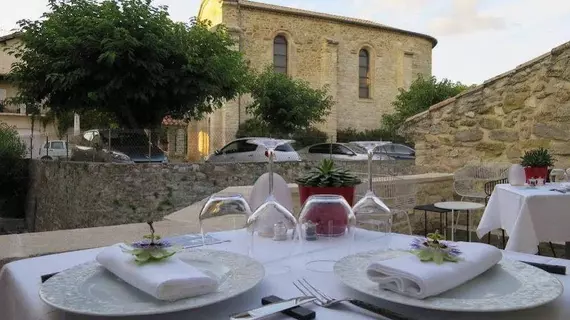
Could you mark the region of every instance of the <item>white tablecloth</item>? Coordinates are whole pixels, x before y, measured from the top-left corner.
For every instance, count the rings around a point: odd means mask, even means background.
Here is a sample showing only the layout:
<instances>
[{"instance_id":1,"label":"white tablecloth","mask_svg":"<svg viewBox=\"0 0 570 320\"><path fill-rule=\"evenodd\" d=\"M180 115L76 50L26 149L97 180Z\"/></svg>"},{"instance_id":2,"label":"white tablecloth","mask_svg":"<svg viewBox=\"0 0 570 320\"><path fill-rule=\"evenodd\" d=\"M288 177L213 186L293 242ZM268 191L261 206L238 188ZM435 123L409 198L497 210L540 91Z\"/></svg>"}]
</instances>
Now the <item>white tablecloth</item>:
<instances>
[{"instance_id":1,"label":"white tablecloth","mask_svg":"<svg viewBox=\"0 0 570 320\"><path fill-rule=\"evenodd\" d=\"M527 253L536 253L540 241L545 242L549 241L563 243L570 240L570 193L563 194L549 189L560 188L559 184L549 184L537 188L517 187L506 184L496 186L490 198L477 230L478 236L481 238L490 231L501 228L505 230L509 237L505 250Z\"/></svg>"},{"instance_id":2,"label":"white tablecloth","mask_svg":"<svg viewBox=\"0 0 570 320\"><path fill-rule=\"evenodd\" d=\"M340 298L348 296L375 303L419 320L442 320L449 319L460 320L497 319L501 320L570 319L570 292L566 290L563 296L550 304L526 311L503 313L472 314L441 312L408 307L381 301L358 293L346 287L330 273L309 272L304 268L306 260L303 256L297 256L291 259L276 259L280 246L287 243L277 243L270 240L263 245L268 249L266 261L279 264L288 263L292 266L292 271L288 274L276 276L267 276L260 285L248 292L232 299L202 309L157 316L119 318L121 319L138 320L207 320L228 319L229 314L260 306L261 297L272 295L291 297L300 295L291 282L302 277L308 277L314 285L330 295ZM96 255L101 249L93 249L28 259L14 262L5 266L0 273L0 320L53 320L57 319L74 320L93 320L102 318L75 315L57 311L43 303L38 296L41 275L60 271L78 264L93 260ZM376 237L376 233L358 230L356 246L349 248L342 246L343 239L320 240L311 244L314 252L333 258L345 255L348 250L365 250L378 249L379 243L365 241ZM311 305L307 306L316 310L317 319L326 320L352 319L359 320L380 318L349 306L332 309L325 309ZM214 235L220 239L231 239L232 242L209 246L212 249L221 249L239 252L243 251L243 242L239 240L239 232L224 232ZM506 253L509 258L570 266L570 261L513 253ZM409 236L398 235L393 237L393 247L407 248L411 240ZM570 285L570 276L556 276L566 285ZM291 319L285 316L279 315L271 319L280 320ZM352 308L360 313L350 312Z\"/></svg>"}]
</instances>

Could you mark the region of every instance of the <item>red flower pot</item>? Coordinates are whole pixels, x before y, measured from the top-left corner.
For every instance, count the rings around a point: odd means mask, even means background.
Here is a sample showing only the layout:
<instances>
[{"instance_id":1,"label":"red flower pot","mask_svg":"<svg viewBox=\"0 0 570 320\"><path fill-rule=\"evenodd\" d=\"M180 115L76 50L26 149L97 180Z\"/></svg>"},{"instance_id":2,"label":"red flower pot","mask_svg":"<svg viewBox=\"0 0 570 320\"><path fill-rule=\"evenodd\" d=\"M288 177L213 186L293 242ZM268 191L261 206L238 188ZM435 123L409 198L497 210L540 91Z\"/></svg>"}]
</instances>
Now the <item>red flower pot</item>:
<instances>
[{"instance_id":1,"label":"red flower pot","mask_svg":"<svg viewBox=\"0 0 570 320\"><path fill-rule=\"evenodd\" d=\"M345 212L345 208L338 204L322 204L312 208L305 217L314 223L317 224L316 229L317 234L323 236L339 236L344 234L348 223L347 216ZM311 195L340 195L344 197L351 207L353 203L355 191L355 187L326 187L308 187L299 185L300 201L302 206Z\"/></svg>"},{"instance_id":2,"label":"red flower pot","mask_svg":"<svg viewBox=\"0 0 570 320\"><path fill-rule=\"evenodd\" d=\"M529 183L529 179L533 178L537 179L540 178L544 179L545 182L548 176L548 168L546 167L525 167L524 170L525 170L526 182Z\"/></svg>"},{"instance_id":3,"label":"red flower pot","mask_svg":"<svg viewBox=\"0 0 570 320\"><path fill-rule=\"evenodd\" d=\"M310 196L319 194L332 195L340 195L344 197L351 207L353 204L354 197L355 191L355 186L349 187L311 187L299 185L299 190L301 207Z\"/></svg>"}]
</instances>

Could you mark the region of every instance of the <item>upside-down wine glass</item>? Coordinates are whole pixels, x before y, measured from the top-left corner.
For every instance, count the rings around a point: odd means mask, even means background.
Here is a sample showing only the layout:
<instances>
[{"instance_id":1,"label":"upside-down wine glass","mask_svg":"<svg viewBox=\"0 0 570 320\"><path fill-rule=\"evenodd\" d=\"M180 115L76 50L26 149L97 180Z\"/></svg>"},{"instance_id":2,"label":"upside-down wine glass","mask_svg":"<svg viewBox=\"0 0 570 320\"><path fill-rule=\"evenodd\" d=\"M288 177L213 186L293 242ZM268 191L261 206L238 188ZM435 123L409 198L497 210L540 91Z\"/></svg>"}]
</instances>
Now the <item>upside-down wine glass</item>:
<instances>
[{"instance_id":1,"label":"upside-down wine glass","mask_svg":"<svg viewBox=\"0 0 570 320\"><path fill-rule=\"evenodd\" d=\"M269 195L263 204L256 209L248 219L247 223L248 229L251 234L249 251L252 258L262 261L265 265L266 272L273 275L286 273L290 271L290 267L287 262L295 247L295 234L299 235L299 229L297 221L293 213L278 202L274 195L273 186L273 163L275 156L275 149L279 146L284 144L293 142L292 140L266 139L250 139L248 142L265 147L267 151L269 180ZM272 248L279 246L279 250L264 250L264 244L273 241ZM293 235L289 235L290 230Z\"/></svg>"},{"instance_id":2,"label":"upside-down wine glass","mask_svg":"<svg viewBox=\"0 0 570 320\"><path fill-rule=\"evenodd\" d=\"M230 229L234 230L242 228L246 225L248 219L252 213L248 201L240 194L214 194L207 199L199 214L199 225L202 238L202 246L209 245L210 238L208 235L209 232L216 232ZM245 231L242 235L238 234L238 238L241 236L246 239L247 234Z\"/></svg>"},{"instance_id":3,"label":"upside-down wine glass","mask_svg":"<svg viewBox=\"0 0 570 320\"><path fill-rule=\"evenodd\" d=\"M359 144L367 150L368 158L368 175L367 179L368 185L368 189L365 194L352 208L358 222L363 221L372 221L376 225L378 230L383 232L382 236L389 235L391 231L393 215L390 209L376 194L374 190L372 171L372 166L374 154L374 150L382 144L375 142L364 142Z\"/></svg>"}]
</instances>

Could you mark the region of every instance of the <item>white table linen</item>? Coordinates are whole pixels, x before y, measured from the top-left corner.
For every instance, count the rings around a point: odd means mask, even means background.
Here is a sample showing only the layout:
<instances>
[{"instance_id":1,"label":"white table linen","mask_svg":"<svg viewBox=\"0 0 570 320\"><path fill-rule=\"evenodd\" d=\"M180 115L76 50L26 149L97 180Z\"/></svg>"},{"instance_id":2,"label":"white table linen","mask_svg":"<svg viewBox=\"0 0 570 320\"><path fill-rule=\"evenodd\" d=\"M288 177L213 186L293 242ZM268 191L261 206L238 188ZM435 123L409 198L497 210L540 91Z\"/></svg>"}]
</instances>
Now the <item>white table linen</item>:
<instances>
[{"instance_id":1,"label":"white table linen","mask_svg":"<svg viewBox=\"0 0 570 320\"><path fill-rule=\"evenodd\" d=\"M477 229L477 234L481 238L490 231L501 228L505 230L509 238L505 250L533 254L537 252L540 241L547 242L549 241L563 243L570 240L570 193L563 194L549 189L560 188L560 184L549 184L535 188L530 188L522 186L513 186L506 184L496 185Z\"/></svg>"},{"instance_id":2,"label":"white table linen","mask_svg":"<svg viewBox=\"0 0 570 320\"><path fill-rule=\"evenodd\" d=\"M160 300L164 300L173 301L205 294L213 292L217 289L218 282L194 267L180 260L175 256L159 262L151 263L140 265L135 262L132 255L123 251L124 244L116 244L105 249L97 255L96 260L106 269L130 285Z\"/></svg>"},{"instance_id":3,"label":"white table linen","mask_svg":"<svg viewBox=\"0 0 570 320\"><path fill-rule=\"evenodd\" d=\"M444 263L440 265L423 262L415 255L408 255L386 260L374 262L367 269L368 279L378 283L381 288L418 299L422 299L439 294L454 288L476 277L495 265L502 259L502 252L495 247L486 244L476 243L459 242L455 245L462 253L459 257L463 260L453 263Z\"/></svg>"},{"instance_id":4,"label":"white table linen","mask_svg":"<svg viewBox=\"0 0 570 320\"><path fill-rule=\"evenodd\" d=\"M480 320L483 314L475 313L454 313L414 308L378 300L345 287L332 273L313 272L305 270L306 257L297 256L290 259L291 272L285 275L267 276L262 283L247 293L226 301L200 309L157 316L125 317L116 319L133 320L218 320L228 319L228 315L260 306L261 298L270 295L275 295L285 298L300 295L291 282L306 276L313 285L332 296L340 298L347 296L374 303L419 320ZM54 309L42 302L38 294L41 284L40 275L61 271L79 264L92 261L101 249L93 249L40 257L17 261L6 265L0 273L0 307L2 320L99 320L103 318L69 314ZM570 319L570 290L565 290L562 297L547 305L525 311L502 313L484 313L484 319L511 320L533 320L538 319L561 320ZM329 320L352 319L356 320L381 319L359 309L348 306L342 308L326 309L311 305L306 305L317 312L317 319ZM233 241L206 247L206 248L241 252L243 245L239 240L239 232L222 232L214 235L217 239ZM317 241L310 244L313 250L328 250L330 258L340 258L346 250L339 249L344 240L333 239L329 241ZM570 266L570 261L509 252L505 252L508 258ZM363 251L378 249L379 243L365 241L366 237L375 238L375 234L358 230L358 243L354 246ZM268 240L266 244L268 258L263 263L284 263L283 259L277 259L279 249L269 250L284 243ZM412 238L409 236L400 235L392 237L392 245L397 248L407 249ZM570 276L557 276L566 286L570 286ZM271 319L282 320L291 319L285 316L277 315ZM350 312L355 309L360 312Z\"/></svg>"}]
</instances>

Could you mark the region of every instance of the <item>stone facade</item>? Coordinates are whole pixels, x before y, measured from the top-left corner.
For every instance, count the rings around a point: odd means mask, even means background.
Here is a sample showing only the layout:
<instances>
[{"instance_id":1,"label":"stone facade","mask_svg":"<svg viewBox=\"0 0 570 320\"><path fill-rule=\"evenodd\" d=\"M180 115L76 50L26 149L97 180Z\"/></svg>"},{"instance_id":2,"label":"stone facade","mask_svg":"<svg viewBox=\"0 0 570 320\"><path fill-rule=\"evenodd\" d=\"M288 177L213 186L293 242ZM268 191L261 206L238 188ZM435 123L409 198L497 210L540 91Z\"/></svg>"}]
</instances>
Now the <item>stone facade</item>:
<instances>
[{"instance_id":1,"label":"stone facade","mask_svg":"<svg viewBox=\"0 0 570 320\"><path fill-rule=\"evenodd\" d=\"M4 75L9 73L11 69L12 64L17 61L17 58L5 51L6 48L13 48L17 46L21 41L17 38L18 34L16 33L5 35L6 36L0 36L0 75Z\"/></svg>"},{"instance_id":2,"label":"stone facade","mask_svg":"<svg viewBox=\"0 0 570 320\"><path fill-rule=\"evenodd\" d=\"M201 164L174 164L166 165L138 164L134 165L107 163L59 162L31 161L30 168L30 186L26 214L27 224L30 231L44 231L103 226L159 220L172 212L188 206L228 187L253 185L257 178L267 171L266 164L233 164L223 165ZM307 162L279 163L275 165L275 171L284 177L288 182L292 182L317 163ZM383 161L375 166L377 173L409 174L416 173L412 161ZM367 162L336 162L340 166L355 172L367 172Z\"/></svg>"},{"instance_id":3,"label":"stone facade","mask_svg":"<svg viewBox=\"0 0 570 320\"><path fill-rule=\"evenodd\" d=\"M391 104L399 89L407 87L417 74L431 76L432 47L437 43L433 37L397 29L367 21L323 14L247 1L204 0L198 18L226 25L238 43L238 50L242 51L252 68L259 70L273 64L273 40L278 35L284 35L288 41L288 75L305 80L315 87L327 86L336 103L327 120L320 128L335 139L337 129L356 128L360 130L377 128L383 114L392 112ZM249 102L246 96L231 102L210 116L213 149L217 149L234 138L239 124L247 119L245 109ZM370 52L371 99L360 99L358 91L359 52L362 48Z\"/></svg>"},{"instance_id":4,"label":"stone facade","mask_svg":"<svg viewBox=\"0 0 570 320\"><path fill-rule=\"evenodd\" d=\"M557 167L565 168L570 167L570 42L553 49L549 52L510 71L487 81L481 85L452 98L433 106L428 110L407 120L405 131L414 138L417 153L416 164L440 172L451 172L469 162L519 162L524 151L539 147L545 147L554 154Z\"/></svg>"}]
</instances>

